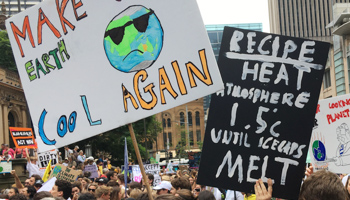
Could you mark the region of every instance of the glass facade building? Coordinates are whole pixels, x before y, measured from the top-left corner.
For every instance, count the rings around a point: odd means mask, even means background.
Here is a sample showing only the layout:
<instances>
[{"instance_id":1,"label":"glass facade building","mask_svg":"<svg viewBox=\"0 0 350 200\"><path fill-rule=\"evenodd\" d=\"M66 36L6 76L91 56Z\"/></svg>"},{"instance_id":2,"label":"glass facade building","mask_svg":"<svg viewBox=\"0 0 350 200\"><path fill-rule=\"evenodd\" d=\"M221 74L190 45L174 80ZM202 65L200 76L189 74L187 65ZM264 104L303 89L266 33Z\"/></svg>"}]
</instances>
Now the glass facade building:
<instances>
[{"instance_id":1,"label":"glass facade building","mask_svg":"<svg viewBox=\"0 0 350 200\"><path fill-rule=\"evenodd\" d=\"M262 31L263 27L262 28L262 23L243 23L241 24L223 24L207 25L205 26L207 31L208 35L216 60L218 60L221 43L222 39L223 31L225 26L238 28L257 31ZM206 114L210 104L210 95L204 97L204 106L203 104L205 114Z\"/></svg>"},{"instance_id":2,"label":"glass facade building","mask_svg":"<svg viewBox=\"0 0 350 200\"><path fill-rule=\"evenodd\" d=\"M44 0L2 0L2 6L4 6L4 7L1 14L8 16L12 16L16 14L20 11L22 11L31 7L32 6L37 4L43 1Z\"/></svg>"}]
</instances>

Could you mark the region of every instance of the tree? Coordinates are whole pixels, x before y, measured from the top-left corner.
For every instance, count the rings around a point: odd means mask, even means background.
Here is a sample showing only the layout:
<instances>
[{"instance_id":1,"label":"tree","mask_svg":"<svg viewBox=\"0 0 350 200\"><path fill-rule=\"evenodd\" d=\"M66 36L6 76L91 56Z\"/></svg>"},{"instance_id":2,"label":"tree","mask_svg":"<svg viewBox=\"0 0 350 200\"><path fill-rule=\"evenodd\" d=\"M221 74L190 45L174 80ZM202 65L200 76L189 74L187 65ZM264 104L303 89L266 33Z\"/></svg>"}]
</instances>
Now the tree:
<instances>
[{"instance_id":1,"label":"tree","mask_svg":"<svg viewBox=\"0 0 350 200\"><path fill-rule=\"evenodd\" d=\"M84 146L89 143L92 147L93 157L103 152L107 152L112 158L113 163L119 165L123 164L124 160L124 137L127 141L128 150L130 159L137 163L137 159L136 155L130 134L129 130L127 125L111 130L88 139L86 139L73 145ZM160 123L156 121L155 116L152 116L145 119L146 127L146 138L144 135L144 120L140 120L133 123L133 127L138 144L141 156L144 160L148 158L148 153L145 147L146 140L148 144L155 141L157 137L157 131L161 130Z\"/></svg>"},{"instance_id":2,"label":"tree","mask_svg":"<svg viewBox=\"0 0 350 200\"><path fill-rule=\"evenodd\" d=\"M10 43L7 32L5 31L0 31L0 66L1 66L14 71L17 71L17 67L16 66L15 61Z\"/></svg>"}]
</instances>

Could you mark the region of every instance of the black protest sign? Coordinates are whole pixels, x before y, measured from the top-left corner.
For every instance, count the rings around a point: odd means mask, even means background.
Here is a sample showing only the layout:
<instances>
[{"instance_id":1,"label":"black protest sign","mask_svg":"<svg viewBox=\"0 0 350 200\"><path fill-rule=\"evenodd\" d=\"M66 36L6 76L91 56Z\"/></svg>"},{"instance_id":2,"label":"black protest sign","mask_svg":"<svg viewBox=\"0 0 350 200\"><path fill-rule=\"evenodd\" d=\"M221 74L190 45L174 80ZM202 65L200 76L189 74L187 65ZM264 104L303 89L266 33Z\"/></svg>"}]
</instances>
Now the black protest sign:
<instances>
[{"instance_id":1,"label":"black protest sign","mask_svg":"<svg viewBox=\"0 0 350 200\"><path fill-rule=\"evenodd\" d=\"M328 43L314 41L258 32L226 27L224 31L218 64L225 86L224 90L212 95L202 154L198 179L198 184L250 193L254 193L254 185L256 180L261 178L265 181L269 178L274 180L273 196L283 198L297 198L301 182L304 175L305 163L324 70L328 55L329 47Z\"/></svg>"}]
</instances>

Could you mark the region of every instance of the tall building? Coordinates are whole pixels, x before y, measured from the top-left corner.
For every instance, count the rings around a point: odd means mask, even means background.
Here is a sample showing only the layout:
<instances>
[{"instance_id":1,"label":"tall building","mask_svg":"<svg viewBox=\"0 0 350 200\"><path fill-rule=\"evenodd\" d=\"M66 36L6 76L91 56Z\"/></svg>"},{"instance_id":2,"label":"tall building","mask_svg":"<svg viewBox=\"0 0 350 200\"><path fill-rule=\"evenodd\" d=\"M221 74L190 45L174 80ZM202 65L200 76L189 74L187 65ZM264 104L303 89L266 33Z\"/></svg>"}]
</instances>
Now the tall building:
<instances>
[{"instance_id":1,"label":"tall building","mask_svg":"<svg viewBox=\"0 0 350 200\"><path fill-rule=\"evenodd\" d=\"M269 16L271 33L279 34L289 36L305 38L316 40L329 42L332 44L330 49L328 61L326 65L323 83L320 94L320 99L333 97L339 95L349 93L349 69L348 65L347 52L345 48L346 44L344 39L334 33L334 29L343 23L344 16L342 19L337 21L338 17L349 5L350 0L269 0Z\"/></svg>"},{"instance_id":2,"label":"tall building","mask_svg":"<svg viewBox=\"0 0 350 200\"><path fill-rule=\"evenodd\" d=\"M207 31L214 54L216 58L216 60L218 60L219 54L222 38L224 27L226 26L244 29L258 31L262 31L263 27L262 28L262 23L242 23L240 24L223 24L207 25L205 26ZM209 96L205 96L203 100L203 105L205 114L206 116L210 103L210 94Z\"/></svg>"},{"instance_id":3,"label":"tall building","mask_svg":"<svg viewBox=\"0 0 350 200\"><path fill-rule=\"evenodd\" d=\"M29 8L34 5L43 1L44 0L2 0L2 7L1 14L9 16L12 16L24 10Z\"/></svg>"}]
</instances>

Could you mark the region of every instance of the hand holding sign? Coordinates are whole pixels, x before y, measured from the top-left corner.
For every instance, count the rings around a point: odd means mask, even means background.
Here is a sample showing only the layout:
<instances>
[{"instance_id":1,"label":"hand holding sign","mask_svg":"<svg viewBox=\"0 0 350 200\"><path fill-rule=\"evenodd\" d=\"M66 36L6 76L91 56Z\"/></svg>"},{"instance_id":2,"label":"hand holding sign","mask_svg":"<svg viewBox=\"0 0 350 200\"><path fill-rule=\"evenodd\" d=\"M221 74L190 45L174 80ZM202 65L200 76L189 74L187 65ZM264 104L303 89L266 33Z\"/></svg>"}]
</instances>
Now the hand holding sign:
<instances>
[{"instance_id":1,"label":"hand holding sign","mask_svg":"<svg viewBox=\"0 0 350 200\"><path fill-rule=\"evenodd\" d=\"M272 186L273 184L271 179L268 179L268 190L266 190L266 188L262 180L260 178L256 183L254 189L256 196L256 200L271 200L272 196Z\"/></svg>"}]
</instances>

